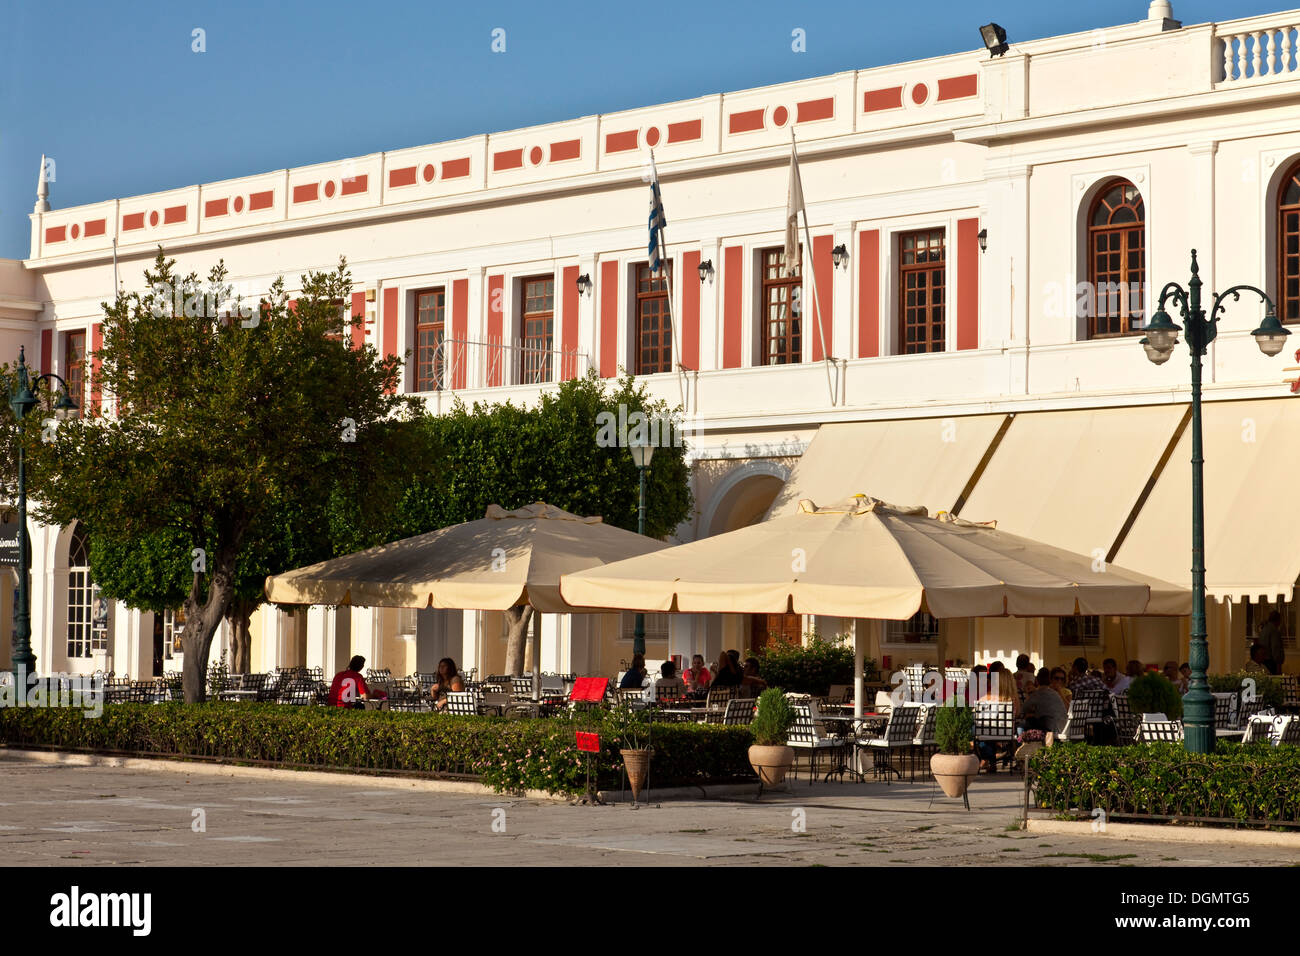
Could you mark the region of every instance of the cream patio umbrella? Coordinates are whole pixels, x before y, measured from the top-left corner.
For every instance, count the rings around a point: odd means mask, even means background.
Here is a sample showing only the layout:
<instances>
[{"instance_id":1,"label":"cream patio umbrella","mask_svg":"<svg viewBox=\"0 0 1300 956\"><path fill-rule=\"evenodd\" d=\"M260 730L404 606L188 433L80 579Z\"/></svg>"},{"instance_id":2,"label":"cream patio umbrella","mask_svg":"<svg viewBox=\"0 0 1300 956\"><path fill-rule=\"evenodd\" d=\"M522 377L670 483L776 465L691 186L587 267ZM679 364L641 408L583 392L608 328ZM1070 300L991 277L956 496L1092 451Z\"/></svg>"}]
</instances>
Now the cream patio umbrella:
<instances>
[{"instance_id":1,"label":"cream patio umbrella","mask_svg":"<svg viewBox=\"0 0 1300 956\"><path fill-rule=\"evenodd\" d=\"M818 614L841 617L904 620L923 609L936 618L1092 615L1181 615L1190 613L1191 593L1175 585L1055 547L947 515L931 518L923 507L900 508L860 494L837 506L820 508L805 498L796 513L636 558L561 577L561 593L566 600L588 606L649 611ZM856 648L856 711L862 706L861 646Z\"/></svg>"},{"instance_id":2,"label":"cream patio umbrella","mask_svg":"<svg viewBox=\"0 0 1300 956\"><path fill-rule=\"evenodd\" d=\"M540 502L512 511L489 504L485 517L268 577L265 588L268 601L284 604L314 604L485 610L530 609L534 612L574 613L605 610L572 605L560 596L560 576L662 549L665 543L603 523L601 517L582 517ZM534 698L539 690L540 629L534 613L533 670Z\"/></svg>"}]
</instances>

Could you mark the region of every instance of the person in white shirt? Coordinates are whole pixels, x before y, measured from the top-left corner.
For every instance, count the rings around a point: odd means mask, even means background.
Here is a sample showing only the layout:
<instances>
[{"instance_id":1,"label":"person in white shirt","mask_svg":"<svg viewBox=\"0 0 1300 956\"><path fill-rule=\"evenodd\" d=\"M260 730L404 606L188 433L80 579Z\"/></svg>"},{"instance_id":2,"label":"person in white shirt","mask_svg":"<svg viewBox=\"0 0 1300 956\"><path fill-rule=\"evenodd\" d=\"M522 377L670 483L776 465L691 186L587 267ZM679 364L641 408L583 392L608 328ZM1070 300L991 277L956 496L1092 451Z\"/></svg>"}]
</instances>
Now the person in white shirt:
<instances>
[{"instance_id":1,"label":"person in white shirt","mask_svg":"<svg viewBox=\"0 0 1300 956\"><path fill-rule=\"evenodd\" d=\"M1113 695L1125 694L1131 679L1127 676L1119 673L1117 663L1114 658L1108 658L1103 661L1103 682Z\"/></svg>"}]
</instances>

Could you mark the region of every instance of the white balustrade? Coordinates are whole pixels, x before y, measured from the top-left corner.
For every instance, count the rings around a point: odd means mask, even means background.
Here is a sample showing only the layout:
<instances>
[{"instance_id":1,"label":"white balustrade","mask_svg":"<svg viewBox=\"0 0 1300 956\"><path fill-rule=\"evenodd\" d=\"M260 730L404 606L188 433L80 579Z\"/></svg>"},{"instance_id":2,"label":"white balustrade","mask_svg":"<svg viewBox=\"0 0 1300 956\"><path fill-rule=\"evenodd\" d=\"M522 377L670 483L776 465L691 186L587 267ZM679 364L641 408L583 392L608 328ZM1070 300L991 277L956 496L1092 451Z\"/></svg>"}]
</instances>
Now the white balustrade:
<instances>
[{"instance_id":1,"label":"white balustrade","mask_svg":"<svg viewBox=\"0 0 1300 956\"><path fill-rule=\"evenodd\" d=\"M1297 60L1297 54L1300 50L1300 26L1293 23L1274 27L1221 33L1217 37L1222 62L1215 61L1220 73L1216 78L1217 83L1263 82L1300 77L1300 64Z\"/></svg>"}]
</instances>

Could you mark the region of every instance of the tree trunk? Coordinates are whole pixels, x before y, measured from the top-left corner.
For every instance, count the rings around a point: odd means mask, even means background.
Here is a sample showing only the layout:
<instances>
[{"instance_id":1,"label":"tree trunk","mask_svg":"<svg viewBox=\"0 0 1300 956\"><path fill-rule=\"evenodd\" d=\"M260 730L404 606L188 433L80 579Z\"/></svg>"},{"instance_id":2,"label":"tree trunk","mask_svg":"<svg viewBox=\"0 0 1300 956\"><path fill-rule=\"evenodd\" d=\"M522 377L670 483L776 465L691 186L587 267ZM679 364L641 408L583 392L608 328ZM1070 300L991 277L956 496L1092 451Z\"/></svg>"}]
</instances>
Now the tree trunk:
<instances>
[{"instance_id":1,"label":"tree trunk","mask_svg":"<svg viewBox=\"0 0 1300 956\"><path fill-rule=\"evenodd\" d=\"M234 563L232 554L228 566L213 571L206 602L200 603L201 576L196 572L190 593L185 602L186 626L183 635L184 662L183 671L183 689L186 703L201 703L206 700L207 686L206 675L211 644L217 628L229 609L233 591L230 586Z\"/></svg>"},{"instance_id":2,"label":"tree trunk","mask_svg":"<svg viewBox=\"0 0 1300 956\"><path fill-rule=\"evenodd\" d=\"M241 600L233 603L227 614L226 619L230 625L231 639L230 672L244 674L251 672L251 651L250 618L257 605L253 602Z\"/></svg>"},{"instance_id":3,"label":"tree trunk","mask_svg":"<svg viewBox=\"0 0 1300 956\"><path fill-rule=\"evenodd\" d=\"M527 627L534 611L530 606L520 605L508 609L505 613L509 628L506 655L506 671L512 677L521 675L524 671Z\"/></svg>"}]
</instances>

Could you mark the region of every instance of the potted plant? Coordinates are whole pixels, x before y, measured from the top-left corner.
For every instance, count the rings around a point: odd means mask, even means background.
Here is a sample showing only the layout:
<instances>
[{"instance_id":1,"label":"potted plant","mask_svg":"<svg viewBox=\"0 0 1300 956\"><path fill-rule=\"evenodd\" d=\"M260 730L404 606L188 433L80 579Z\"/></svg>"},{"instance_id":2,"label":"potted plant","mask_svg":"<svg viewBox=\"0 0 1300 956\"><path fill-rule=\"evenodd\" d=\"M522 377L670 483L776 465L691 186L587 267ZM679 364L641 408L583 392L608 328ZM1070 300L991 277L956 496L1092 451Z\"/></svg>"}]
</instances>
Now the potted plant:
<instances>
[{"instance_id":1,"label":"potted plant","mask_svg":"<svg viewBox=\"0 0 1300 956\"><path fill-rule=\"evenodd\" d=\"M650 724L644 712L625 707L617 707L606 717L606 729L610 740L620 746L619 752L626 770L635 803L639 800L639 796L647 781L650 756Z\"/></svg>"},{"instance_id":2,"label":"potted plant","mask_svg":"<svg viewBox=\"0 0 1300 956\"><path fill-rule=\"evenodd\" d=\"M787 745L789 731L796 718L794 709L780 688L768 688L758 696L757 709L750 726L754 741L747 752L751 766L760 779L762 787L775 787L783 782L794 760L794 750Z\"/></svg>"},{"instance_id":3,"label":"potted plant","mask_svg":"<svg viewBox=\"0 0 1300 956\"><path fill-rule=\"evenodd\" d=\"M975 778L979 771L979 760L972 750L973 728L974 723L973 712L969 707L941 706L936 714L935 727L935 738L938 751L931 756L930 763L932 774L946 795L950 797L964 796L970 780Z\"/></svg>"}]
</instances>

